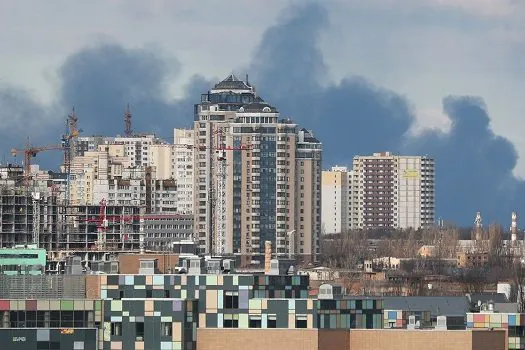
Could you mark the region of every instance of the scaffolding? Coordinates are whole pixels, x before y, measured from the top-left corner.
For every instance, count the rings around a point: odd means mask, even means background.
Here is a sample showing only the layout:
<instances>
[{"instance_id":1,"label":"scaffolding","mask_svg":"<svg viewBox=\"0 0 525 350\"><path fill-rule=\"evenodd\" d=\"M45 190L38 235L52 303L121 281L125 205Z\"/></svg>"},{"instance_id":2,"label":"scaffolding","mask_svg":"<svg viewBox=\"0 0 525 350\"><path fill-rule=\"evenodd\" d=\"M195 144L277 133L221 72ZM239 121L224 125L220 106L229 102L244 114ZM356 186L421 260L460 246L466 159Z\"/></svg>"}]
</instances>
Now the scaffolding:
<instances>
[{"instance_id":1,"label":"scaffolding","mask_svg":"<svg viewBox=\"0 0 525 350\"><path fill-rule=\"evenodd\" d=\"M39 192L31 192L25 187L2 187L0 190L0 247L10 247L17 245L38 244L47 250L60 249L56 243L58 240L56 236L60 230L60 205L56 196L38 193Z\"/></svg>"}]
</instances>

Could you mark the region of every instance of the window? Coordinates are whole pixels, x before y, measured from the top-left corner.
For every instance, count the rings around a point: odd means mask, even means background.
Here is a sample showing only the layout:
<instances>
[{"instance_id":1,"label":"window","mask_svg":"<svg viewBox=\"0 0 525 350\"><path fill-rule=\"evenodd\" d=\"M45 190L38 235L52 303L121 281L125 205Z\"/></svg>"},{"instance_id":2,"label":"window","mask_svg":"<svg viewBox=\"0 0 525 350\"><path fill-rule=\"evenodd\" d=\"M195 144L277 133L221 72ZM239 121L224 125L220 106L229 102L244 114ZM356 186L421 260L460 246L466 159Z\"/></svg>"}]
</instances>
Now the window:
<instances>
[{"instance_id":1,"label":"window","mask_svg":"<svg viewBox=\"0 0 525 350\"><path fill-rule=\"evenodd\" d=\"M276 315L268 315L267 324L267 328L277 328Z\"/></svg>"},{"instance_id":2,"label":"window","mask_svg":"<svg viewBox=\"0 0 525 350\"><path fill-rule=\"evenodd\" d=\"M135 325L135 330L136 340L143 341L144 339L144 323L142 322L136 322Z\"/></svg>"},{"instance_id":3,"label":"window","mask_svg":"<svg viewBox=\"0 0 525 350\"><path fill-rule=\"evenodd\" d=\"M224 308L227 309L238 309L238 304L239 306L238 299L238 292L225 292L224 299Z\"/></svg>"},{"instance_id":4,"label":"window","mask_svg":"<svg viewBox=\"0 0 525 350\"><path fill-rule=\"evenodd\" d=\"M250 316L249 319L249 328L261 328L262 323L261 322L261 317L259 316Z\"/></svg>"},{"instance_id":5,"label":"window","mask_svg":"<svg viewBox=\"0 0 525 350\"><path fill-rule=\"evenodd\" d=\"M152 290L147 289L146 292L146 298L152 298Z\"/></svg>"},{"instance_id":6,"label":"window","mask_svg":"<svg viewBox=\"0 0 525 350\"><path fill-rule=\"evenodd\" d=\"M171 337L172 335L172 323L168 322L162 322L161 325L161 332L162 336Z\"/></svg>"},{"instance_id":7,"label":"window","mask_svg":"<svg viewBox=\"0 0 525 350\"><path fill-rule=\"evenodd\" d=\"M224 328L238 328L238 320L229 319L225 319L223 325Z\"/></svg>"},{"instance_id":8,"label":"window","mask_svg":"<svg viewBox=\"0 0 525 350\"><path fill-rule=\"evenodd\" d=\"M297 315L296 318L295 324L295 328L307 328L307 319L306 315Z\"/></svg>"},{"instance_id":9,"label":"window","mask_svg":"<svg viewBox=\"0 0 525 350\"><path fill-rule=\"evenodd\" d=\"M121 336L122 334L122 323L120 322L112 322L111 325L111 335L114 336Z\"/></svg>"}]
</instances>

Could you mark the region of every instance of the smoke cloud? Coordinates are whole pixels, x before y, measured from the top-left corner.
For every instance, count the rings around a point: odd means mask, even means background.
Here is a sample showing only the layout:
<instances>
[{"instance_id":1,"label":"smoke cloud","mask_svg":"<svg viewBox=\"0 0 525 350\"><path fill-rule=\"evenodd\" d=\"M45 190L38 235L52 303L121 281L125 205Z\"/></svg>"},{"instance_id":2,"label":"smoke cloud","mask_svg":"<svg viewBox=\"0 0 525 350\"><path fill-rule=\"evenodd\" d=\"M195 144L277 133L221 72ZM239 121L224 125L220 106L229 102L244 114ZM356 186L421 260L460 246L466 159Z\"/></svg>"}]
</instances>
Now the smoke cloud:
<instances>
[{"instance_id":1,"label":"smoke cloud","mask_svg":"<svg viewBox=\"0 0 525 350\"><path fill-rule=\"evenodd\" d=\"M511 176L518 157L514 148L508 140L494 134L490 127L490 119L482 99L463 96L445 97L442 110L452 119L451 131L445 135L431 130L414 137L409 131L415 120L413 109L406 98L392 91L376 86L365 78L357 76L345 77L337 84L326 81L328 75L322 52L318 47L320 35L330 24L325 8L317 2L289 7L279 22L265 32L250 64L251 81L263 98L279 109L283 117L290 117L304 127L312 130L324 144L324 164L326 168L336 164L350 166L353 156L382 151L410 154L425 154L436 158L437 216L469 226L477 210L481 210L486 222L494 220L506 222L511 210L519 210L525 200L524 183ZM116 44L104 44L83 49L67 58L59 71L62 86L55 106L42 106L27 92L10 87L0 87L1 144L6 153L13 145L24 146L19 135L30 136L38 143L57 143L64 130L64 118L74 104L85 134L115 135L123 132L123 112L127 103L131 103L134 131L139 132L154 132L170 141L172 127L190 127L193 119L193 104L200 102L200 94L208 90L216 80L195 76L185 88L185 98L175 100L167 96L168 84L178 77L179 62L150 49L128 49Z\"/></svg>"},{"instance_id":2,"label":"smoke cloud","mask_svg":"<svg viewBox=\"0 0 525 350\"><path fill-rule=\"evenodd\" d=\"M517 160L517 154L512 144L505 138L495 135L489 126L490 119L482 99L473 97L445 97L442 109L452 121L451 132L445 135L436 131L429 131L414 137L409 131L415 120L413 109L405 98L394 92L376 86L362 77L345 77L340 84L331 84L323 80L327 75L322 53L317 46L320 35L329 23L325 10L320 4L310 3L285 12L294 14L267 30L255 55L253 67L256 71L261 94L278 107L283 115L290 116L306 128L311 128L324 144L324 164L326 168L336 164L351 166L352 156L384 151L413 155L426 155L436 158L436 216L465 225L471 224L476 211L481 211L485 222L498 221L505 224L512 210L518 210L525 202L524 184L513 177L512 172Z\"/></svg>"}]
</instances>

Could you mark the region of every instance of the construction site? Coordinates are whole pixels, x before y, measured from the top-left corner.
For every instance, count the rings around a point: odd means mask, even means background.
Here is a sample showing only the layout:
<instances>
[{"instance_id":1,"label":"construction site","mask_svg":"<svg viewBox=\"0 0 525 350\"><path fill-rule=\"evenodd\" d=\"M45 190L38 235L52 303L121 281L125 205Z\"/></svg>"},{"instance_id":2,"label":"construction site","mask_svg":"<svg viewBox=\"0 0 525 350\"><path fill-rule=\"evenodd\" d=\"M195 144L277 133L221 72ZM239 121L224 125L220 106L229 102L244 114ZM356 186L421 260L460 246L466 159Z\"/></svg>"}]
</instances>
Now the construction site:
<instances>
[{"instance_id":1,"label":"construction site","mask_svg":"<svg viewBox=\"0 0 525 350\"><path fill-rule=\"evenodd\" d=\"M24 149L12 149L12 156L23 155L23 165L0 165L0 248L22 247L30 245L45 249L47 253L46 272L59 274L65 267L66 258L78 256L85 267L91 262L115 260L118 253L143 253L148 250L169 251L175 249L173 241L188 243L191 239L193 218L191 214L179 214L173 200L177 193L176 183L172 179L164 180L155 179L155 167L142 167L137 170L134 164L128 167L133 171L121 170L129 165L120 162L101 164L95 157L95 164L100 167L101 172L88 175L86 179L108 190L95 192L93 196L102 198L91 198L91 203L75 201L71 190L84 191L83 187L77 185L86 172L82 167L75 169L74 157L80 155L75 144L80 131L77 126L78 119L74 109L67 119L67 132L62 136L60 144L37 147L28 144ZM32 159L44 151L61 151L64 158L60 173L41 171L31 165ZM131 114L128 106L124 114L126 137L132 137L131 124ZM125 147L124 142L116 142L111 147Z\"/></svg>"}]
</instances>

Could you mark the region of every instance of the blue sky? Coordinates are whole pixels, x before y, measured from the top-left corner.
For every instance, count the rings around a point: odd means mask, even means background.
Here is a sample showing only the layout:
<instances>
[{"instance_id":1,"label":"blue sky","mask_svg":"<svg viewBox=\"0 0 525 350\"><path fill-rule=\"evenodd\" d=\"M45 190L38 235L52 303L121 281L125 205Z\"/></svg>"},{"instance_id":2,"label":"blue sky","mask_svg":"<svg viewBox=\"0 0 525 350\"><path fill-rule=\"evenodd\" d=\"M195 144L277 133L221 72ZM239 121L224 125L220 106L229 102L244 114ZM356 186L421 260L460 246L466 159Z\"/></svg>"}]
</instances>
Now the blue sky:
<instances>
[{"instance_id":1,"label":"blue sky","mask_svg":"<svg viewBox=\"0 0 525 350\"><path fill-rule=\"evenodd\" d=\"M198 93L233 70L242 76L248 71L261 94L286 114L325 137L340 134L318 123L319 118L326 116L348 128L359 126L354 140L326 141L325 165L348 163L353 155L389 149L394 151L436 153L438 170L447 171L437 189L444 193L438 204L438 214L468 223L476 210L484 210L489 220L507 221L511 209L519 211L522 182L513 178L512 174L525 177L525 162L515 157L525 154L525 141L521 136L525 106L521 93L525 90L525 69L521 61L525 53L525 2L510 0L376 0L271 1L203 0L198 2L176 1L94 1L86 2L54 1L0 1L0 132L4 154L13 146L21 146L28 135L37 142L53 142L55 134L62 131L62 120L72 104L76 105L86 133L121 132L121 111L126 101L135 105L135 117L140 127L161 131L177 126L189 126L192 118L191 104L199 100ZM374 136L373 125L382 125L381 131ZM359 134L373 135L367 140L360 140ZM459 188L457 196L470 198L457 201L454 194ZM456 179L450 174L465 174Z\"/></svg>"}]
</instances>

